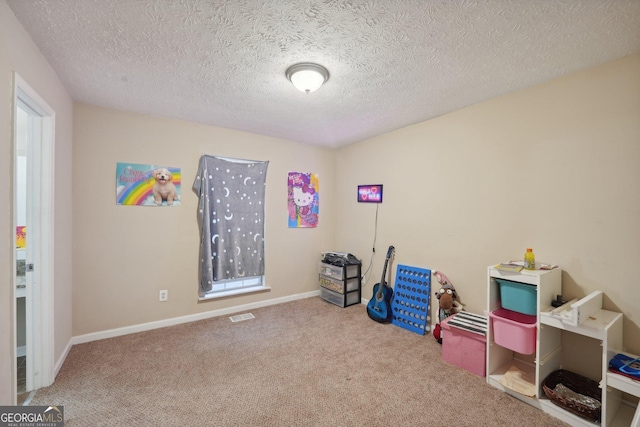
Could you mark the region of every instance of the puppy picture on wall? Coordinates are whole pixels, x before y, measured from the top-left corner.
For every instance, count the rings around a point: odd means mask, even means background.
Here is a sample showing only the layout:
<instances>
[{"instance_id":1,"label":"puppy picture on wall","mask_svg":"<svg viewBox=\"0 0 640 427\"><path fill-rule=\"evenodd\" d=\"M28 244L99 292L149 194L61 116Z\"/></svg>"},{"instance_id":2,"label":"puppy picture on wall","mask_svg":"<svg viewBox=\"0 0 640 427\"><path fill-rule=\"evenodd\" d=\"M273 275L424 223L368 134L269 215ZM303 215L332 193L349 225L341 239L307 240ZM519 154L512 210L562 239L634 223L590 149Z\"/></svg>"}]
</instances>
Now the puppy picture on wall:
<instances>
[{"instance_id":1,"label":"puppy picture on wall","mask_svg":"<svg viewBox=\"0 0 640 427\"><path fill-rule=\"evenodd\" d=\"M180 168L164 166L126 163L117 163L116 172L116 201L118 205L149 206L176 206L180 204L181 176Z\"/></svg>"},{"instance_id":2,"label":"puppy picture on wall","mask_svg":"<svg viewBox=\"0 0 640 427\"><path fill-rule=\"evenodd\" d=\"M154 203L157 205L161 205L165 200L167 205L172 205L177 198L177 192L175 184L173 182L173 174L166 168L159 168L153 171L154 182L153 193Z\"/></svg>"}]
</instances>

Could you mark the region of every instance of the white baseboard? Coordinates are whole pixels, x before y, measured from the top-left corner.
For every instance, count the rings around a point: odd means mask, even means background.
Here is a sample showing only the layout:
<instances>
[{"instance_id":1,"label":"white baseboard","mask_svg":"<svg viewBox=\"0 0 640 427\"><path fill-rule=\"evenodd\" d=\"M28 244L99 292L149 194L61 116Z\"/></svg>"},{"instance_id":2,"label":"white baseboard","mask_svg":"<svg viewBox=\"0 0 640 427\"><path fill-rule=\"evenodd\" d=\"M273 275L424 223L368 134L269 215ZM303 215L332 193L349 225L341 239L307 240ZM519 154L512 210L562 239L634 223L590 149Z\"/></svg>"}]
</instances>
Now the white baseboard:
<instances>
[{"instance_id":1,"label":"white baseboard","mask_svg":"<svg viewBox=\"0 0 640 427\"><path fill-rule=\"evenodd\" d=\"M73 345L73 338L71 338L71 339L67 344L63 353L60 358L56 361L55 366L54 364L53 379L54 381L63 365L63 364L67 357Z\"/></svg>"},{"instance_id":2,"label":"white baseboard","mask_svg":"<svg viewBox=\"0 0 640 427\"><path fill-rule=\"evenodd\" d=\"M16 349L16 357L19 357L26 356L26 346L24 345L22 346L18 346Z\"/></svg>"},{"instance_id":3,"label":"white baseboard","mask_svg":"<svg viewBox=\"0 0 640 427\"><path fill-rule=\"evenodd\" d=\"M69 349L73 345L120 336L186 323L192 322L258 308L296 300L308 298L320 295L320 290L278 298L237 306L173 318L108 330L72 337ZM67 350L64 356L59 363L60 368L69 351Z\"/></svg>"}]
</instances>

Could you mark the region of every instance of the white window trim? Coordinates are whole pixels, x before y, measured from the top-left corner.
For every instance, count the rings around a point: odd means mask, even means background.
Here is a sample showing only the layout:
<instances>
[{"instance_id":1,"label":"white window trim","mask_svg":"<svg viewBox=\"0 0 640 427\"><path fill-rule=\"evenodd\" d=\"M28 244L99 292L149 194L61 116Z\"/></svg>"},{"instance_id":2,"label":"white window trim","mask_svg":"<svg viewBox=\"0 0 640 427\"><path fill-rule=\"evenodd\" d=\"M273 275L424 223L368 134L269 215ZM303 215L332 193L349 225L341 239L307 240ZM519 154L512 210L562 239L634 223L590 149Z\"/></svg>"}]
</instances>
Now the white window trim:
<instances>
[{"instance_id":1,"label":"white window trim","mask_svg":"<svg viewBox=\"0 0 640 427\"><path fill-rule=\"evenodd\" d=\"M270 291L271 287L264 285L265 277L264 275L262 276L255 276L257 277L261 277L261 283L259 284L236 288L220 291L211 291L202 296L198 297L199 301L209 300L223 298L245 294L255 293L259 292ZM242 280L230 280L224 281L228 283L243 281Z\"/></svg>"},{"instance_id":2,"label":"white window trim","mask_svg":"<svg viewBox=\"0 0 640 427\"><path fill-rule=\"evenodd\" d=\"M248 294L262 292L271 290L271 287L263 285L248 288L244 288L214 293L208 294L203 297L198 297L199 301L209 300L241 295L244 294Z\"/></svg>"}]
</instances>

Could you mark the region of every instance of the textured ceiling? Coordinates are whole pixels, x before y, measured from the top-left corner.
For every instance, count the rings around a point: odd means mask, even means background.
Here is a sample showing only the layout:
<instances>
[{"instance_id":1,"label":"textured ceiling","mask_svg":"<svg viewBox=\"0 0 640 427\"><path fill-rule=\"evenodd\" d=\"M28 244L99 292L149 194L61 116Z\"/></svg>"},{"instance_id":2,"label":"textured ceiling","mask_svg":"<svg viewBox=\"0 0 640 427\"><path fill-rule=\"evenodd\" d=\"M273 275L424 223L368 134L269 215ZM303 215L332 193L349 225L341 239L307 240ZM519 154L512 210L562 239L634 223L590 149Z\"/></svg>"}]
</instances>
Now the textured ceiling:
<instances>
[{"instance_id":1,"label":"textured ceiling","mask_svg":"<svg viewBox=\"0 0 640 427\"><path fill-rule=\"evenodd\" d=\"M640 0L228 0L5 0L51 64L75 101L140 113L159 115L329 147L349 144L586 68L640 52ZM296 90L285 77L286 68L298 62L317 62L327 67L331 75L329 81L316 92L307 95Z\"/></svg>"}]
</instances>

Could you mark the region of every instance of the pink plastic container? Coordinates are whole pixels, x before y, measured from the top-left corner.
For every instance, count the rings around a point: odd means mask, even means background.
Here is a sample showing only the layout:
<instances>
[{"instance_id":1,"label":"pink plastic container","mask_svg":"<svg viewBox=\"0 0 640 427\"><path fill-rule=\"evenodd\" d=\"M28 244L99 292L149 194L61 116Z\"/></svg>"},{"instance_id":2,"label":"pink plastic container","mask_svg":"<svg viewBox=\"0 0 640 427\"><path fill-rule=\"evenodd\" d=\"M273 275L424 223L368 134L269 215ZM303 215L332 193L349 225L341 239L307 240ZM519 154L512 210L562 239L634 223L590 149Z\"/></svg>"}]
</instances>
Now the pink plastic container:
<instances>
[{"instance_id":1,"label":"pink plastic container","mask_svg":"<svg viewBox=\"0 0 640 427\"><path fill-rule=\"evenodd\" d=\"M493 338L496 344L522 354L531 354L535 352L536 344L536 316L527 315L502 308L489 312L493 333Z\"/></svg>"},{"instance_id":2,"label":"pink plastic container","mask_svg":"<svg viewBox=\"0 0 640 427\"><path fill-rule=\"evenodd\" d=\"M456 316L450 316L443 320L441 324L443 330L442 357L446 361L479 376L484 377L486 372L486 336L480 335L451 326L447 322Z\"/></svg>"}]
</instances>

